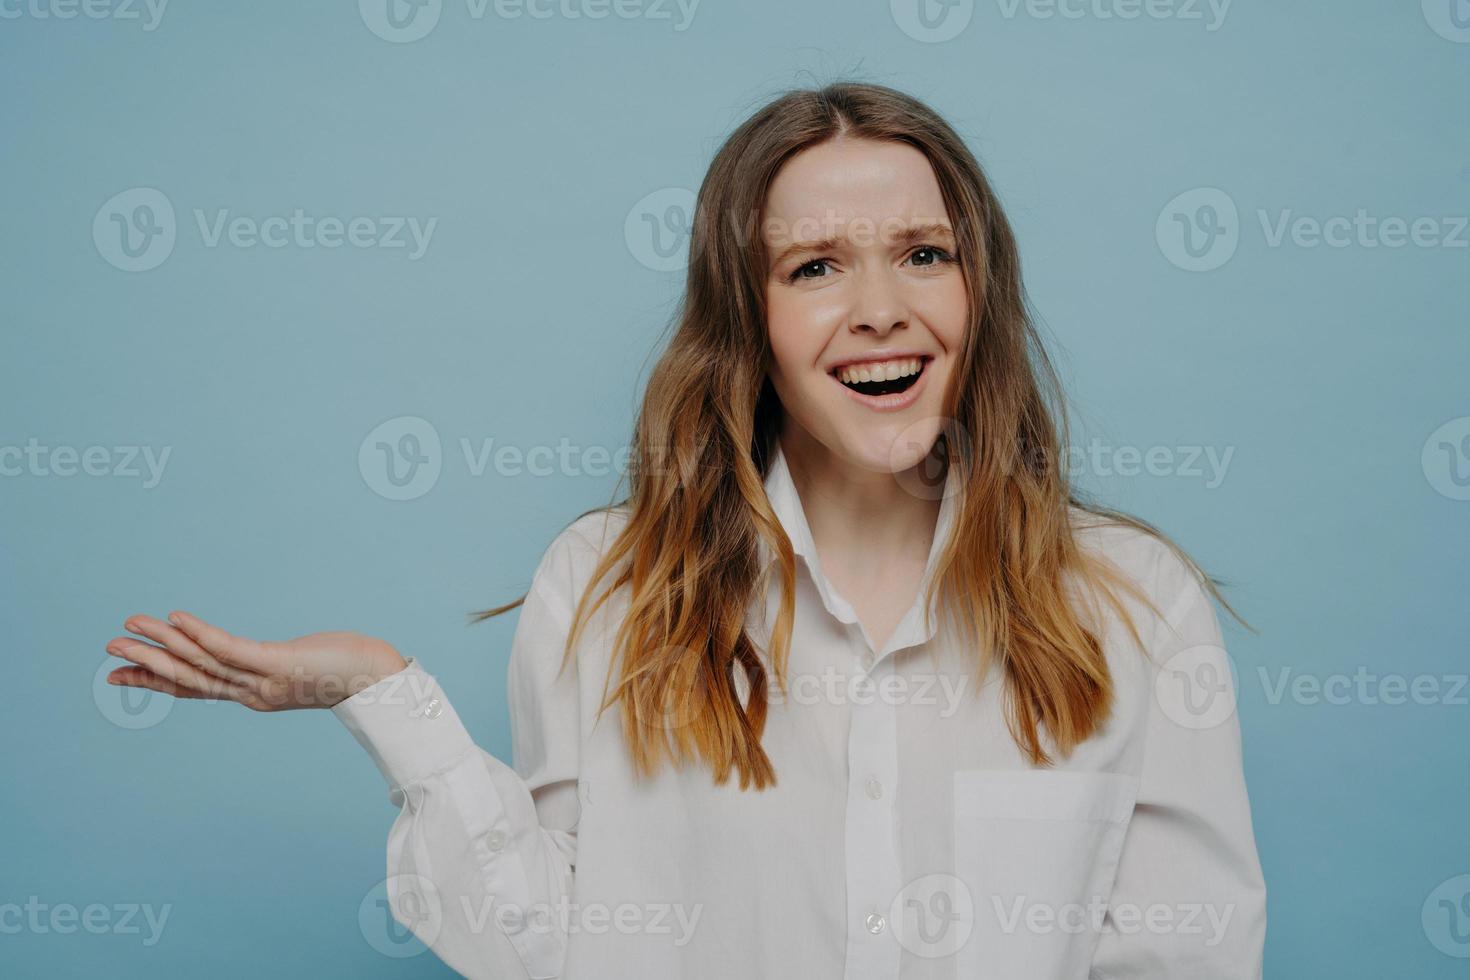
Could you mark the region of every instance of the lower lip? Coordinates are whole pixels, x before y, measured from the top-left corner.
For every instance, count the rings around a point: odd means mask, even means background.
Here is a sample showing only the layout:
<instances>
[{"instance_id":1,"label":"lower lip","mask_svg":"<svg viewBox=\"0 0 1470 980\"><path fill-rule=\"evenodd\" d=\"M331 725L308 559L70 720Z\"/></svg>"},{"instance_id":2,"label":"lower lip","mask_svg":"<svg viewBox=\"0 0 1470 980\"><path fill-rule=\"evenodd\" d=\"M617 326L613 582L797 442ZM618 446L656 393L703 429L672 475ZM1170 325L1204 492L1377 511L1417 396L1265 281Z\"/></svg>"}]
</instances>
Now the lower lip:
<instances>
[{"instance_id":1,"label":"lower lip","mask_svg":"<svg viewBox=\"0 0 1470 980\"><path fill-rule=\"evenodd\" d=\"M883 395L869 395L860 393L844 384L834 376L828 375L850 399L871 410L883 412L899 411L908 407L916 401L926 382L932 360L927 358L922 365L917 380L904 391Z\"/></svg>"}]
</instances>

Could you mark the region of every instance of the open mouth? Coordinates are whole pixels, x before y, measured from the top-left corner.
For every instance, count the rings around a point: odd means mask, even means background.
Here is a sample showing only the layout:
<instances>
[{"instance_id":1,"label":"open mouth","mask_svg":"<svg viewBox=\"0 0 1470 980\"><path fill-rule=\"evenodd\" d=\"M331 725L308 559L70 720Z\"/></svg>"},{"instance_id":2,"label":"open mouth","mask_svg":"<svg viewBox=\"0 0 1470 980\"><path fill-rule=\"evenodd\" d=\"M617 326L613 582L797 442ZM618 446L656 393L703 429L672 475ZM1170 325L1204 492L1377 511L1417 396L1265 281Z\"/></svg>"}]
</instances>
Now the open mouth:
<instances>
[{"instance_id":1,"label":"open mouth","mask_svg":"<svg viewBox=\"0 0 1470 980\"><path fill-rule=\"evenodd\" d=\"M926 355L841 366L831 372L832 376L843 385L860 394L871 396L879 396L901 393L916 384L931 358Z\"/></svg>"}]
</instances>

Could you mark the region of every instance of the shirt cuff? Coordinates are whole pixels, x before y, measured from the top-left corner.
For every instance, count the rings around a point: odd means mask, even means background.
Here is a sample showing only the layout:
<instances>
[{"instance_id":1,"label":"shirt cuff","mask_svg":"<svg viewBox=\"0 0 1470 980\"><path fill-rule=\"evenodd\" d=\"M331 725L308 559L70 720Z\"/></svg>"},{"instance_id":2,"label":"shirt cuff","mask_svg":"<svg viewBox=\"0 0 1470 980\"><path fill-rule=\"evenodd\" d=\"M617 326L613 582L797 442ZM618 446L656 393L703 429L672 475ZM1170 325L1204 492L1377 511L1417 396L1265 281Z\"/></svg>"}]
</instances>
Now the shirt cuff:
<instances>
[{"instance_id":1,"label":"shirt cuff","mask_svg":"<svg viewBox=\"0 0 1470 980\"><path fill-rule=\"evenodd\" d=\"M415 783L448 766L477 747L435 678L424 670L416 658L409 657L406 666L330 708L367 752L392 788Z\"/></svg>"}]
</instances>

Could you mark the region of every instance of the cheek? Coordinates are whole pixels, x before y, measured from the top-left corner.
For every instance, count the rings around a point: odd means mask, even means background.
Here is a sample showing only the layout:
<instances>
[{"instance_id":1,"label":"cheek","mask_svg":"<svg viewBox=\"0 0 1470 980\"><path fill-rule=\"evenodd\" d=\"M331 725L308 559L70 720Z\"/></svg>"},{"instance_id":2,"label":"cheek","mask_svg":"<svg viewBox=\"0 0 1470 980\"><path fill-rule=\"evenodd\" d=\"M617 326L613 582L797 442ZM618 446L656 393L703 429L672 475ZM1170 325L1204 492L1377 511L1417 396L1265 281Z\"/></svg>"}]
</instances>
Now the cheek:
<instances>
[{"instance_id":1,"label":"cheek","mask_svg":"<svg viewBox=\"0 0 1470 980\"><path fill-rule=\"evenodd\" d=\"M767 298L767 325L772 351L777 384L807 383L826 345L827 334L821 325L821 314L797 298L787 297L773 299Z\"/></svg>"},{"instance_id":2,"label":"cheek","mask_svg":"<svg viewBox=\"0 0 1470 980\"><path fill-rule=\"evenodd\" d=\"M918 312L943 348L950 354L958 353L967 327L969 308L968 297L963 278L957 275L948 278L943 287L926 296L924 304Z\"/></svg>"}]
</instances>

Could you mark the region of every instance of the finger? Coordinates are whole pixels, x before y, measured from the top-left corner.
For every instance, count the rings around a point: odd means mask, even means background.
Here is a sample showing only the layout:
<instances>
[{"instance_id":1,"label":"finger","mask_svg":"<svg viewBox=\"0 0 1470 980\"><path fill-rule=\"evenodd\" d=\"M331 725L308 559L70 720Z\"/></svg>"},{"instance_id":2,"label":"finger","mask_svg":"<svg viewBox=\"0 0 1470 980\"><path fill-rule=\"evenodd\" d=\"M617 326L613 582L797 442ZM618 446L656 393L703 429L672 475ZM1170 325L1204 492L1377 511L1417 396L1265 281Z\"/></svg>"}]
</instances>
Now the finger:
<instances>
[{"instance_id":1,"label":"finger","mask_svg":"<svg viewBox=\"0 0 1470 980\"><path fill-rule=\"evenodd\" d=\"M120 686L142 688L159 692L178 698L218 700L205 693L188 688L153 674L145 668L134 665L127 665L110 672L107 677L108 683Z\"/></svg>"},{"instance_id":2,"label":"finger","mask_svg":"<svg viewBox=\"0 0 1470 980\"><path fill-rule=\"evenodd\" d=\"M169 614L169 621L221 663L245 669L260 674L276 674L284 672L286 665L283 658L273 646L233 635L186 612L176 611Z\"/></svg>"},{"instance_id":3,"label":"finger","mask_svg":"<svg viewBox=\"0 0 1470 980\"><path fill-rule=\"evenodd\" d=\"M260 712L269 712L277 709L252 693L241 691L227 697L217 697L211 694L191 689L170 680L154 674L143 667L128 665L109 674L108 681L117 685L144 688L176 697L214 701L233 701Z\"/></svg>"},{"instance_id":4,"label":"finger","mask_svg":"<svg viewBox=\"0 0 1470 980\"><path fill-rule=\"evenodd\" d=\"M117 669L108 675L108 681L119 686L139 687L171 695L175 697L216 701L233 701L259 712L277 711L276 707L254 693L239 689L222 697L189 688L167 678L154 674L145 667L129 665Z\"/></svg>"},{"instance_id":5,"label":"finger","mask_svg":"<svg viewBox=\"0 0 1470 980\"><path fill-rule=\"evenodd\" d=\"M261 679L258 675L220 662L176 627L148 615L136 615L128 619L124 625L126 629L149 639L200 670L240 686L258 689Z\"/></svg>"},{"instance_id":6,"label":"finger","mask_svg":"<svg viewBox=\"0 0 1470 980\"><path fill-rule=\"evenodd\" d=\"M119 637L108 644L107 651L114 655L133 661L163 679L207 694L214 697L235 700L237 694L249 694L249 690L199 670L163 649L129 637Z\"/></svg>"}]
</instances>

